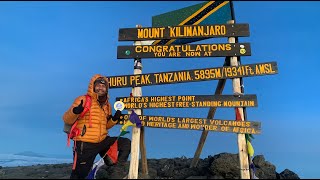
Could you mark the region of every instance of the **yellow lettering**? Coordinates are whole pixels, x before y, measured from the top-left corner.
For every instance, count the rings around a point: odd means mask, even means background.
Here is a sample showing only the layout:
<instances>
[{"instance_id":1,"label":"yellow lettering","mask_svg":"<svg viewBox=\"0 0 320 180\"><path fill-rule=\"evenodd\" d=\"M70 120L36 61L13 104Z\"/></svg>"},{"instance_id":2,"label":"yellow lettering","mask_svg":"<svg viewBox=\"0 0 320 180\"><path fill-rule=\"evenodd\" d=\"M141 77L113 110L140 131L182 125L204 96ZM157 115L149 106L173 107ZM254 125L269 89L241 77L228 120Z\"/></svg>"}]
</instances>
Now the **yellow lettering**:
<instances>
[{"instance_id":1,"label":"yellow lettering","mask_svg":"<svg viewBox=\"0 0 320 180\"><path fill-rule=\"evenodd\" d=\"M202 51L202 49L200 45L197 45L196 47L196 51Z\"/></svg>"},{"instance_id":2,"label":"yellow lettering","mask_svg":"<svg viewBox=\"0 0 320 180\"><path fill-rule=\"evenodd\" d=\"M210 26L210 34L212 35L216 35L215 31L214 26Z\"/></svg>"},{"instance_id":3,"label":"yellow lettering","mask_svg":"<svg viewBox=\"0 0 320 180\"><path fill-rule=\"evenodd\" d=\"M143 29L137 29L138 31L138 36L136 37L140 38L144 38L143 31Z\"/></svg>"},{"instance_id":4,"label":"yellow lettering","mask_svg":"<svg viewBox=\"0 0 320 180\"><path fill-rule=\"evenodd\" d=\"M266 73L275 73L275 72L272 68L272 64L266 64L265 67Z\"/></svg>"},{"instance_id":5,"label":"yellow lettering","mask_svg":"<svg viewBox=\"0 0 320 180\"><path fill-rule=\"evenodd\" d=\"M231 50L231 44L226 44L226 50L229 51Z\"/></svg>"},{"instance_id":6,"label":"yellow lettering","mask_svg":"<svg viewBox=\"0 0 320 180\"><path fill-rule=\"evenodd\" d=\"M220 26L215 26L215 32L217 35L221 35L220 28Z\"/></svg>"},{"instance_id":7,"label":"yellow lettering","mask_svg":"<svg viewBox=\"0 0 320 180\"><path fill-rule=\"evenodd\" d=\"M171 28L173 27L168 28L170 29L170 37L175 37L175 30L174 32L175 28L176 27Z\"/></svg>"},{"instance_id":8,"label":"yellow lettering","mask_svg":"<svg viewBox=\"0 0 320 180\"><path fill-rule=\"evenodd\" d=\"M155 82L158 83L159 83L158 79L160 74L155 73L154 75L155 77Z\"/></svg>"},{"instance_id":9,"label":"yellow lettering","mask_svg":"<svg viewBox=\"0 0 320 180\"><path fill-rule=\"evenodd\" d=\"M198 29L197 36L203 36L203 26L198 26Z\"/></svg>"},{"instance_id":10,"label":"yellow lettering","mask_svg":"<svg viewBox=\"0 0 320 180\"><path fill-rule=\"evenodd\" d=\"M220 29L221 29L220 35L226 35L226 26L225 25L221 25Z\"/></svg>"},{"instance_id":11,"label":"yellow lettering","mask_svg":"<svg viewBox=\"0 0 320 180\"><path fill-rule=\"evenodd\" d=\"M153 32L152 35L153 33L153 38L156 38L160 36L160 29L158 28L152 28Z\"/></svg>"},{"instance_id":12,"label":"yellow lettering","mask_svg":"<svg viewBox=\"0 0 320 180\"><path fill-rule=\"evenodd\" d=\"M205 51L204 56L211 56L211 53L213 52L206 52Z\"/></svg>"},{"instance_id":13,"label":"yellow lettering","mask_svg":"<svg viewBox=\"0 0 320 180\"><path fill-rule=\"evenodd\" d=\"M186 36L192 36L192 26L189 26L184 28L185 32L184 30Z\"/></svg>"},{"instance_id":14,"label":"yellow lettering","mask_svg":"<svg viewBox=\"0 0 320 180\"><path fill-rule=\"evenodd\" d=\"M255 66L256 74L259 75L261 74L259 68L259 66L257 65Z\"/></svg>"},{"instance_id":15,"label":"yellow lettering","mask_svg":"<svg viewBox=\"0 0 320 180\"><path fill-rule=\"evenodd\" d=\"M263 74L265 73L265 64L260 64L259 67L260 73Z\"/></svg>"}]
</instances>

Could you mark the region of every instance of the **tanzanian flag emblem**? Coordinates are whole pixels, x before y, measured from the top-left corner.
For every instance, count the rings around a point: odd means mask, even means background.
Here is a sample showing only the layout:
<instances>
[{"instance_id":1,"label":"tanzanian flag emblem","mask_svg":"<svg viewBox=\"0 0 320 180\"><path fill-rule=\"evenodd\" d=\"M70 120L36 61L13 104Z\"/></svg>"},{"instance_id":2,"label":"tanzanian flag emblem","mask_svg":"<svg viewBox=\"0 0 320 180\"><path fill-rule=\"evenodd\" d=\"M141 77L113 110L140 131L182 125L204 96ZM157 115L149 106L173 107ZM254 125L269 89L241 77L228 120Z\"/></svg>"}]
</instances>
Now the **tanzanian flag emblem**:
<instances>
[{"instance_id":1,"label":"tanzanian flag emblem","mask_svg":"<svg viewBox=\"0 0 320 180\"><path fill-rule=\"evenodd\" d=\"M232 16L231 5L230 1L209 1L180 9L162 14L152 17L152 26L155 27L178 26L185 25L203 25L222 24L226 24L228 20L232 20ZM194 38L190 39L182 39L160 40L156 40L152 45L159 45L180 44L184 44L205 39L207 38Z\"/></svg>"}]
</instances>

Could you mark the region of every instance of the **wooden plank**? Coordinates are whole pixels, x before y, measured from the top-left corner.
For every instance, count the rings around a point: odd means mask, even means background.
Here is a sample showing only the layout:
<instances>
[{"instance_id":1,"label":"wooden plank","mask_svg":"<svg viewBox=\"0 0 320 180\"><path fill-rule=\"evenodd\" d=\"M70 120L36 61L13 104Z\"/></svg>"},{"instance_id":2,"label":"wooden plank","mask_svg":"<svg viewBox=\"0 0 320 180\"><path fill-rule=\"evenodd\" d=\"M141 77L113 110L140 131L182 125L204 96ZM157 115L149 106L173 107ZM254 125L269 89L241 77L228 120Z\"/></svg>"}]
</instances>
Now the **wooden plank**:
<instances>
[{"instance_id":1,"label":"wooden plank","mask_svg":"<svg viewBox=\"0 0 320 180\"><path fill-rule=\"evenodd\" d=\"M204 129L203 129L198 145L191 163L190 166L190 168L192 168L196 167L200 158L201 153L205 142L209 131ZM224 88L226 83L226 79L220 79L218 82L215 92L215 95L219 95L222 94ZM207 119L211 119L214 117L217 107L210 107L209 111L208 112ZM230 57L226 57L225 59L224 66L229 66L230 64Z\"/></svg>"},{"instance_id":2,"label":"wooden plank","mask_svg":"<svg viewBox=\"0 0 320 180\"><path fill-rule=\"evenodd\" d=\"M208 131L238 133L261 134L261 123L259 122L249 121L243 122L232 120L210 119L205 118L183 117L158 116L151 116L141 115L139 117L143 126L145 127L158 128L162 128L190 130L202 130L204 129ZM123 114L123 118L125 121L129 120L129 114Z\"/></svg>"},{"instance_id":3,"label":"wooden plank","mask_svg":"<svg viewBox=\"0 0 320 180\"><path fill-rule=\"evenodd\" d=\"M266 63L249 64L236 67L229 67L229 66L209 68L197 69L193 69L181 71L173 71L153 73L144 74L130 75L111 76L107 77L109 81L109 87L112 88L138 87L145 86L158 85L180 83L193 82L213 80L242 77L262 76L265 75L273 75L278 73L278 68L276 62L264 62Z\"/></svg>"},{"instance_id":4,"label":"wooden plank","mask_svg":"<svg viewBox=\"0 0 320 180\"><path fill-rule=\"evenodd\" d=\"M150 177L148 175L148 173L149 175L148 170L147 155L145 142L145 127L141 127L140 130L140 146L141 158L142 174L142 178L146 178Z\"/></svg>"},{"instance_id":5,"label":"wooden plank","mask_svg":"<svg viewBox=\"0 0 320 180\"><path fill-rule=\"evenodd\" d=\"M184 95L162 96L152 96L130 97L116 97L116 101L121 101L125 104L125 109L137 109L160 108L195 108L216 107L223 108L246 107L257 107L257 99L256 95L250 94L252 95L236 95L238 96L232 95Z\"/></svg>"},{"instance_id":6,"label":"wooden plank","mask_svg":"<svg viewBox=\"0 0 320 180\"><path fill-rule=\"evenodd\" d=\"M248 159L247 146L245 138L245 134L239 133L237 139L238 143L239 159L240 165L240 169L241 179L250 179L249 164ZM233 89L233 93L237 94L242 93L241 90L240 78L233 78L232 81ZM236 56L232 56L230 60L230 65L233 66L239 66L238 58ZM238 108L241 116L241 120L244 121L244 113L243 108ZM227 39L229 43L236 43L235 41L235 37L231 37ZM230 21L234 24L234 20Z\"/></svg>"},{"instance_id":7,"label":"wooden plank","mask_svg":"<svg viewBox=\"0 0 320 180\"><path fill-rule=\"evenodd\" d=\"M119 29L119 34L118 41L127 41L148 40L168 39L181 38L211 38L228 37L233 36L242 37L246 37L250 35L249 30L249 24L233 24L235 25L227 24L216 24L212 25L198 25L190 26L191 25L182 26L157 27L133 28L123 28Z\"/></svg>"},{"instance_id":8,"label":"wooden plank","mask_svg":"<svg viewBox=\"0 0 320 180\"><path fill-rule=\"evenodd\" d=\"M251 56L251 50L250 43L233 43L235 44L227 43L220 43L218 44L194 44L172 45L148 45L126 46L117 46L117 59L121 59L144 58L181 58L210 57L214 57L237 56Z\"/></svg>"},{"instance_id":9,"label":"wooden plank","mask_svg":"<svg viewBox=\"0 0 320 180\"><path fill-rule=\"evenodd\" d=\"M205 142L209 131L204 129L202 130L204 131L202 131L200 139L196 150L194 156L190 165L190 168L192 168L196 167L200 158L201 153Z\"/></svg>"},{"instance_id":10,"label":"wooden plank","mask_svg":"<svg viewBox=\"0 0 320 180\"><path fill-rule=\"evenodd\" d=\"M130 157L131 157L129 169L128 179L138 179L139 164L140 138L141 137L140 132L140 128L133 126L132 129L131 149L131 152ZM141 59L134 59L134 74L141 74L142 72L142 66ZM132 95L135 97L141 97L142 95L142 91L141 87L136 87L132 88ZM141 115L141 109L134 109L134 110L137 115ZM141 41L135 41L134 44L137 45L141 45ZM139 25L135 26L138 27L142 27Z\"/></svg>"}]
</instances>

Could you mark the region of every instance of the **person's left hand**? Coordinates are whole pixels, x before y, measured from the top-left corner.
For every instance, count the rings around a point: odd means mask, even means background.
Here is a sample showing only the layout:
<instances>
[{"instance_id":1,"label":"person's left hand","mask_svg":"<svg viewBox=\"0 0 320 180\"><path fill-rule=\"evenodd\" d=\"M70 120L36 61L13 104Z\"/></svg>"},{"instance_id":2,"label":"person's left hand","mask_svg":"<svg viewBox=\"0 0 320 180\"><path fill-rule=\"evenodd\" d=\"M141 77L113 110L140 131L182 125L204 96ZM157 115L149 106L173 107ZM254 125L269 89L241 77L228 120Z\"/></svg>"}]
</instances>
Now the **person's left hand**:
<instances>
[{"instance_id":1,"label":"person's left hand","mask_svg":"<svg viewBox=\"0 0 320 180\"><path fill-rule=\"evenodd\" d=\"M114 121L119 120L117 121L121 121L121 118L122 114L120 110L117 110L112 118Z\"/></svg>"}]
</instances>

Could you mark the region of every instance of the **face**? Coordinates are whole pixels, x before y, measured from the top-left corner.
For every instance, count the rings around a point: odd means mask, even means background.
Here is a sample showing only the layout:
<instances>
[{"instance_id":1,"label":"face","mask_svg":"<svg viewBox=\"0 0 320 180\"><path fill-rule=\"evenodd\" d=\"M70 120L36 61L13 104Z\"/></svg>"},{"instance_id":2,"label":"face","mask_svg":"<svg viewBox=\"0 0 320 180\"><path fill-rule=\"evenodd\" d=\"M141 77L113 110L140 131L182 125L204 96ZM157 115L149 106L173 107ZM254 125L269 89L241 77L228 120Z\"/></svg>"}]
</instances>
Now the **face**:
<instances>
[{"instance_id":1,"label":"face","mask_svg":"<svg viewBox=\"0 0 320 180\"><path fill-rule=\"evenodd\" d=\"M100 96L104 96L106 94L107 90L106 86L103 84L99 83L98 82L94 88L95 93L99 94L97 95Z\"/></svg>"}]
</instances>

